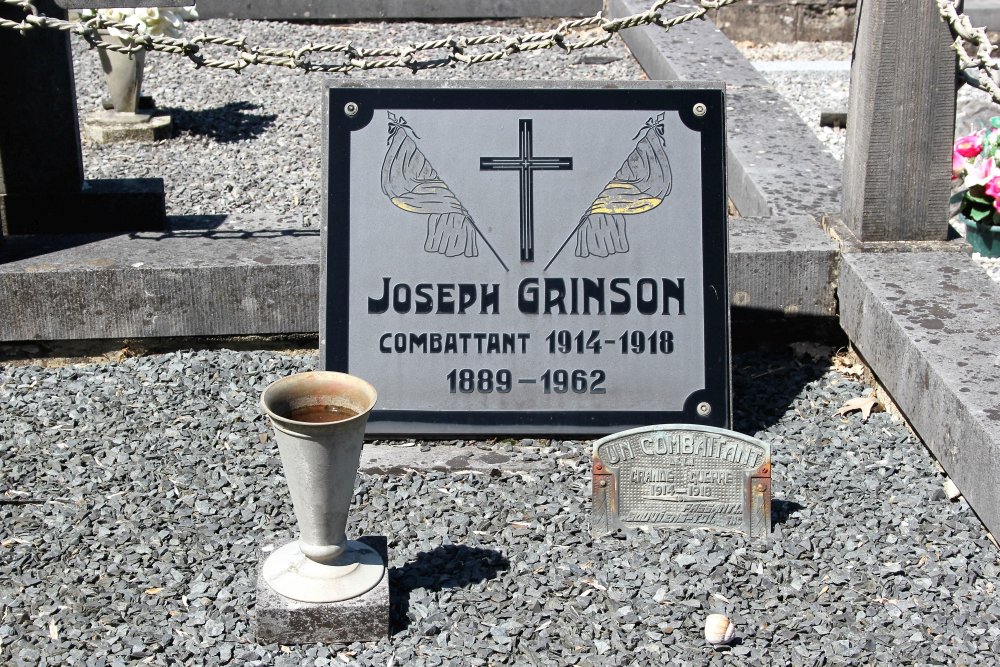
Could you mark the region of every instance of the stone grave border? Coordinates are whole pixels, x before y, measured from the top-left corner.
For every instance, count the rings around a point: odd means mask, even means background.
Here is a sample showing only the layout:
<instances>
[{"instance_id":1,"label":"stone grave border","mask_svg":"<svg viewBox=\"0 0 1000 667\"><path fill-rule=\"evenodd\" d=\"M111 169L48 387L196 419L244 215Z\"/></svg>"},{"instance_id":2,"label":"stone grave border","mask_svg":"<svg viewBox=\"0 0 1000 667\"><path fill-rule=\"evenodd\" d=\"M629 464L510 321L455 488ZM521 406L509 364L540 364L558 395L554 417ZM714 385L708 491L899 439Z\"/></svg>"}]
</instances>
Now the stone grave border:
<instances>
[{"instance_id":1,"label":"stone grave border","mask_svg":"<svg viewBox=\"0 0 1000 667\"><path fill-rule=\"evenodd\" d=\"M624 39L651 79L721 80L727 82L729 195L742 216L730 222L730 290L734 323L783 318L787 322L840 321L841 327L990 530L1000 532L1000 413L992 346L1000 315L1000 290L956 242L926 241L864 243L853 239L869 220L841 222L840 166L824 151L813 133L713 24L705 20L667 33L648 27L625 32ZM5 238L0 253L0 341L9 341L291 334L317 331L320 247L318 230L274 230L267 219L233 214L206 233L204 218L185 226L175 220L168 232L139 232L111 237L91 235ZM620 16L644 9L636 0L611 0L610 15ZM276 300L276 294L295 294L297 298Z\"/></svg>"}]
</instances>

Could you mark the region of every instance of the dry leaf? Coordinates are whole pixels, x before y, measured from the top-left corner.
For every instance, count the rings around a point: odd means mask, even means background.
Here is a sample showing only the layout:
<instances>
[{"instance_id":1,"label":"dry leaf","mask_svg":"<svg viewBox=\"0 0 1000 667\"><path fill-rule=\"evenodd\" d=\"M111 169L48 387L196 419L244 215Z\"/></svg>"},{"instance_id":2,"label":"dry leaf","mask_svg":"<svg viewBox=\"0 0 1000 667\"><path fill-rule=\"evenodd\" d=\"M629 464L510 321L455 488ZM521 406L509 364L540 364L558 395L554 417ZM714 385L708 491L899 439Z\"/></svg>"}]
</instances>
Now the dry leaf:
<instances>
[{"instance_id":1,"label":"dry leaf","mask_svg":"<svg viewBox=\"0 0 1000 667\"><path fill-rule=\"evenodd\" d=\"M881 410L882 406L873 394L868 396L852 398L844 403L844 405L834 414L843 415L855 411L861 411L863 421L867 421L872 411L877 409Z\"/></svg>"},{"instance_id":2,"label":"dry leaf","mask_svg":"<svg viewBox=\"0 0 1000 667\"><path fill-rule=\"evenodd\" d=\"M145 590L144 593L148 595L153 595L157 594L163 590L162 588L158 587L153 587L155 588L150 588Z\"/></svg>"},{"instance_id":3,"label":"dry leaf","mask_svg":"<svg viewBox=\"0 0 1000 667\"><path fill-rule=\"evenodd\" d=\"M861 378L864 374L865 366L852 351L840 351L834 358L834 368L840 373L849 377Z\"/></svg>"}]
</instances>

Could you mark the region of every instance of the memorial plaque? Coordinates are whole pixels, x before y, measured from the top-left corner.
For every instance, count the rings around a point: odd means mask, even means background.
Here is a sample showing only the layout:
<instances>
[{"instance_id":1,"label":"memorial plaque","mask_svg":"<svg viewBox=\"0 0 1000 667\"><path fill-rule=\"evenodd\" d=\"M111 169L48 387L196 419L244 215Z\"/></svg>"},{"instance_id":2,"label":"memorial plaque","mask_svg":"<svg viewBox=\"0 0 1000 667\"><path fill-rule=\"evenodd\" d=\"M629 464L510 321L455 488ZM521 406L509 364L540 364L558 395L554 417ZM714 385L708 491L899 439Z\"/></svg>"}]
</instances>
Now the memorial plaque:
<instances>
[{"instance_id":1,"label":"memorial plaque","mask_svg":"<svg viewBox=\"0 0 1000 667\"><path fill-rule=\"evenodd\" d=\"M650 423L684 422L728 427L730 402L723 90L718 86L656 82L571 84L567 82L515 83L354 81L331 86L327 99L321 339L321 367L360 375L378 387L379 401L368 425L370 435L543 434L602 434Z\"/></svg>"},{"instance_id":2,"label":"memorial plaque","mask_svg":"<svg viewBox=\"0 0 1000 667\"><path fill-rule=\"evenodd\" d=\"M741 530L750 537L767 539L770 533L770 449L767 443L733 431L694 425L660 425L640 428L614 434L595 442L593 450L593 497L592 530L595 535L602 535L621 527L645 525L652 526L694 527Z\"/></svg>"}]
</instances>

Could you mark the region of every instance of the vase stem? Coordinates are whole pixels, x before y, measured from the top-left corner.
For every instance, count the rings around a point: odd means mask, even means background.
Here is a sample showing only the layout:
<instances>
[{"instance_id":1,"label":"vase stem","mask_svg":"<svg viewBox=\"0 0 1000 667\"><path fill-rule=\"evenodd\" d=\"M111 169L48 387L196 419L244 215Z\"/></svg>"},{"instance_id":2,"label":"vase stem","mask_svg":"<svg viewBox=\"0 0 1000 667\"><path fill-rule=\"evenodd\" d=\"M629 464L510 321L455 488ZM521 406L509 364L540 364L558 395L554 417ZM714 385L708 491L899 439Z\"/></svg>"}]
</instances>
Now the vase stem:
<instances>
[{"instance_id":1,"label":"vase stem","mask_svg":"<svg viewBox=\"0 0 1000 667\"><path fill-rule=\"evenodd\" d=\"M142 49L130 54L122 53L101 48L99 54L109 91L113 111L125 113L134 113L138 112L146 51ZM100 36L103 41L124 46L132 46L132 40L118 37L100 30Z\"/></svg>"}]
</instances>

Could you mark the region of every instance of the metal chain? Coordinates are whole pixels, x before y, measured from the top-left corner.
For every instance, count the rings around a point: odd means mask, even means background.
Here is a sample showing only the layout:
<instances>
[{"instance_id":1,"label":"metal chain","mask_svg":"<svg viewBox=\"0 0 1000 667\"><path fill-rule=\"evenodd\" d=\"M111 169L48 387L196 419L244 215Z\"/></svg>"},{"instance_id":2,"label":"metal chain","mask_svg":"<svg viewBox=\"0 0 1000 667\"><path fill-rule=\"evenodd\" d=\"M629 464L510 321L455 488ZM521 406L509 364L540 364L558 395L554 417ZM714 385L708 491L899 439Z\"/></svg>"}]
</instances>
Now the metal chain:
<instances>
[{"instance_id":1,"label":"metal chain","mask_svg":"<svg viewBox=\"0 0 1000 667\"><path fill-rule=\"evenodd\" d=\"M83 38L93 47L129 54L142 50L163 52L187 57L197 66L238 72L251 65L269 65L312 72L347 73L356 70L403 68L413 71L464 64L469 65L504 60L514 54L558 47L568 52L605 45L620 31L646 25L655 25L667 30L683 23L703 18L708 11L732 4L740 0L699 0L698 7L691 12L668 18L662 16L661 9L677 0L657 0L646 11L613 20L606 19L599 13L593 17L562 21L550 30L510 36L495 34L467 38L450 36L401 47L369 48L359 47L350 42L335 44L307 44L298 48L261 47L248 44L246 37L235 38L204 33L191 39L183 39L137 33L135 26L98 17L83 22L52 18L41 14L30 0L0 0L0 4L18 7L25 15L19 22L0 17L0 27L25 33L39 27L73 33ZM974 28L968 17L958 11L958 0L936 0L941 17L947 22L955 39L952 47L958 56L960 73L967 83L988 93L1000 105L1000 64L991 56L995 49L985 28ZM226 47L237 51L233 60L211 59L201 53L204 45ZM109 27L133 36L124 44L105 41L102 37ZM343 54L343 61L331 64L312 61L313 54ZM600 29L604 34L571 40L574 35L588 29ZM468 55L465 49L493 45L502 48ZM439 57L418 58L417 54L437 50L445 52Z\"/></svg>"},{"instance_id":2,"label":"metal chain","mask_svg":"<svg viewBox=\"0 0 1000 667\"><path fill-rule=\"evenodd\" d=\"M974 28L968 16L958 11L958 0L936 0L940 15L948 24L955 40L951 46L958 56L960 73L965 83L988 93L996 104L1000 104L1000 65L992 56L995 47L991 42L985 28Z\"/></svg>"},{"instance_id":3,"label":"metal chain","mask_svg":"<svg viewBox=\"0 0 1000 667\"><path fill-rule=\"evenodd\" d=\"M198 67L207 67L238 72L251 65L268 65L302 70L308 72L345 73L357 70L404 68L414 71L462 64L469 65L504 60L514 54L558 47L568 52L607 44L619 31L646 25L656 25L666 30L683 23L703 18L708 11L732 4L740 0L699 0L696 10L665 19L660 10L677 0L657 0L647 11L613 20L604 19L600 13L593 17L562 21L550 30L510 36L496 34L471 37L447 37L401 47L367 48L356 46L351 42L335 44L307 44L298 48L276 48L255 46L248 43L245 37L236 38L205 34L189 39L183 39L137 33L135 26L98 17L85 21L62 20L41 15L30 0L0 0L0 4L19 7L26 14L20 22L0 18L0 27L25 32L38 28L54 29L79 35L93 47L129 54L142 50L163 52L187 57ZM233 60L207 58L202 52L203 45L226 47L237 51ZM108 42L101 38L109 27L132 35L126 44ZM343 54L343 61L332 64L312 61L314 54ZM466 54L466 48L495 45L501 47L484 53ZM582 36L574 40L570 38L587 29L600 29L604 33L591 37ZM439 57L416 57L430 51L444 51Z\"/></svg>"}]
</instances>

